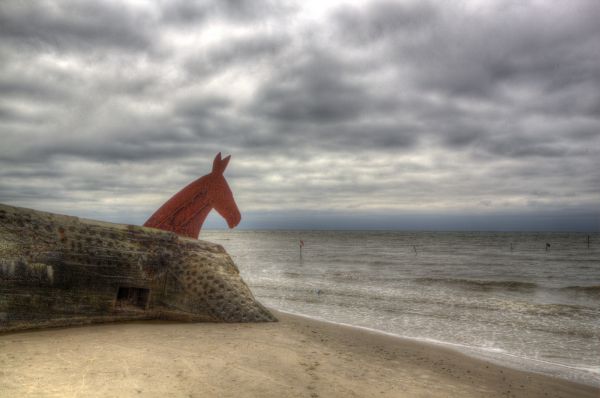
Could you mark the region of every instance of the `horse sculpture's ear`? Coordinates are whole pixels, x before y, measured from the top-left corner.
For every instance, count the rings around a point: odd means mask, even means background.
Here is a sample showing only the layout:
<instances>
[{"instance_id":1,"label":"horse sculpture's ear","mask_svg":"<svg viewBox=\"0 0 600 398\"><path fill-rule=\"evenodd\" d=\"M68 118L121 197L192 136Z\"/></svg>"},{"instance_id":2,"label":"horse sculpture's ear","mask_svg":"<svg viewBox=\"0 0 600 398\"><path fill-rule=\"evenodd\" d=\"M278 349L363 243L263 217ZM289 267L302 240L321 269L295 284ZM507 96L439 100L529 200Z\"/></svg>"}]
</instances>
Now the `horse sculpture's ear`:
<instances>
[{"instance_id":1,"label":"horse sculpture's ear","mask_svg":"<svg viewBox=\"0 0 600 398\"><path fill-rule=\"evenodd\" d=\"M221 153L219 152L215 158L213 162L213 168L212 172L218 174L222 174L230 161L231 155L229 155L223 159L221 159Z\"/></svg>"},{"instance_id":2,"label":"horse sculpture's ear","mask_svg":"<svg viewBox=\"0 0 600 398\"><path fill-rule=\"evenodd\" d=\"M214 172L218 171L220 163L221 163L221 152L219 152L216 156L213 162L213 167L212 172Z\"/></svg>"}]
</instances>

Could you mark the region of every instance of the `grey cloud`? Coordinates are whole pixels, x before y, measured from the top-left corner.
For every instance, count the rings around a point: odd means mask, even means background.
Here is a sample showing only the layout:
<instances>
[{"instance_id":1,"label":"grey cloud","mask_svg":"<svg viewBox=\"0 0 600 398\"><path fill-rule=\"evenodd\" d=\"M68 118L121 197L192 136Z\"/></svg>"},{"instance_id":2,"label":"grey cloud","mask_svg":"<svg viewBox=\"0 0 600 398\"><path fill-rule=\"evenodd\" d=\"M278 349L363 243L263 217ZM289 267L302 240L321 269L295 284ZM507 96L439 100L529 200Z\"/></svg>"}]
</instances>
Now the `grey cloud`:
<instances>
[{"instance_id":1,"label":"grey cloud","mask_svg":"<svg viewBox=\"0 0 600 398\"><path fill-rule=\"evenodd\" d=\"M508 140L498 141L490 143L487 149L494 153L508 157L516 158L523 157L547 157L551 158L562 157L567 156L568 150L560 145L552 145L541 143L532 143L520 141L521 142L514 142L515 138L511 138Z\"/></svg>"},{"instance_id":2,"label":"grey cloud","mask_svg":"<svg viewBox=\"0 0 600 398\"><path fill-rule=\"evenodd\" d=\"M383 42L383 53L394 54L390 59L404 72L408 70L407 78L419 82L419 87L453 95L483 97L498 95L501 89L522 88L553 93L583 82L592 82L596 89L600 76L595 64L600 50L598 41L589 39L600 34L597 21L600 16L600 7L597 2L577 1L564 6L550 7L546 4L526 3L515 7L502 3L490 3L491 12L474 12L461 9L461 5L449 4L435 6L431 3L415 2L410 3L374 2L360 8L342 8L334 17L340 43L371 45L375 42Z\"/></svg>"},{"instance_id":3,"label":"grey cloud","mask_svg":"<svg viewBox=\"0 0 600 398\"><path fill-rule=\"evenodd\" d=\"M179 0L171 1L169 0L162 3L161 14L163 21L169 24L183 25L196 24L204 22L210 18L221 18L234 21L240 23L249 23L259 20L274 18L288 13L292 10L290 6L284 6L279 2L267 0L223 0L217 1L195 0Z\"/></svg>"},{"instance_id":4,"label":"grey cloud","mask_svg":"<svg viewBox=\"0 0 600 398\"><path fill-rule=\"evenodd\" d=\"M360 223L379 210L391 213L473 211L589 211L600 201L600 107L600 48L597 24L599 7L596 2L579 0L568 5L533 2L511 4L491 2L476 12L455 3L415 2L368 2L358 7L343 7L319 20L294 19L293 11L270 2L160 2L146 6L110 3L41 3L35 7L23 3L5 2L0 5L0 94L0 201L118 221L142 219L186 183L208 171L216 151L234 155L226 176L244 213L261 215L267 209L295 223L295 212L316 214L316 203L325 198L330 214L360 214ZM223 30L223 38L206 44L201 32L215 23ZM342 216L330 219L342 226L347 225ZM173 37L184 39L167 48Z\"/></svg>"},{"instance_id":5,"label":"grey cloud","mask_svg":"<svg viewBox=\"0 0 600 398\"><path fill-rule=\"evenodd\" d=\"M266 0L257 1L253 0L223 0L215 3L221 13L236 20L248 20L273 18L290 11L290 6L287 7L276 1Z\"/></svg>"},{"instance_id":6,"label":"grey cloud","mask_svg":"<svg viewBox=\"0 0 600 398\"><path fill-rule=\"evenodd\" d=\"M409 58L398 52L398 62L418 62L414 74L424 88L446 91L452 95L479 96L498 96L502 91L521 90L535 95L539 93L551 95L571 85L586 81L597 87L600 81L600 76L593 64L597 56L600 46L587 40L588 35L599 34L600 28L594 33L589 32L593 19L576 17L568 22L582 25L564 30L560 28L553 29L553 25L563 22L559 10L551 12L546 7L532 8L487 18L475 17L468 19L448 19L437 27L429 41L409 50ZM590 10L584 10L600 16L600 6Z\"/></svg>"},{"instance_id":7,"label":"grey cloud","mask_svg":"<svg viewBox=\"0 0 600 398\"><path fill-rule=\"evenodd\" d=\"M199 94L201 95L189 95L176 101L174 105L175 113L185 117L200 117L205 118L214 113L228 108L232 105L230 100L225 97L210 96Z\"/></svg>"},{"instance_id":8,"label":"grey cloud","mask_svg":"<svg viewBox=\"0 0 600 398\"><path fill-rule=\"evenodd\" d=\"M325 129L320 131L327 131L327 135L332 137L331 142L325 142L326 146L333 151L337 149L346 150L350 148L375 148L391 150L407 150L412 148L418 143L420 134L419 129L414 126L396 122L378 121L380 122L353 122L335 125L330 129Z\"/></svg>"},{"instance_id":9,"label":"grey cloud","mask_svg":"<svg viewBox=\"0 0 600 398\"><path fill-rule=\"evenodd\" d=\"M43 123L46 115L42 112L28 112L14 107L9 105L0 103L0 125L4 125L5 129L7 125L12 126L13 130L15 125L27 125L29 128L33 125L39 125Z\"/></svg>"},{"instance_id":10,"label":"grey cloud","mask_svg":"<svg viewBox=\"0 0 600 398\"><path fill-rule=\"evenodd\" d=\"M209 10L207 9L206 2L202 1L196 1L176 0L174 1L166 1L162 8L161 16L164 21L168 23L183 24L198 23L203 22L209 15Z\"/></svg>"},{"instance_id":11,"label":"grey cloud","mask_svg":"<svg viewBox=\"0 0 600 398\"><path fill-rule=\"evenodd\" d=\"M7 96L14 98L34 100L54 100L59 97L66 98L69 96L69 90L63 87L50 84L48 82L41 80L34 81L28 80L29 81L20 80L14 75L7 78L0 78L0 92Z\"/></svg>"},{"instance_id":12,"label":"grey cloud","mask_svg":"<svg viewBox=\"0 0 600 398\"><path fill-rule=\"evenodd\" d=\"M251 69L262 62L273 62L286 48L290 43L291 39L285 35L260 34L231 40L209 49L200 55L194 54L186 63L187 70L194 75L202 74L202 75L219 73L240 65Z\"/></svg>"},{"instance_id":13,"label":"grey cloud","mask_svg":"<svg viewBox=\"0 0 600 398\"><path fill-rule=\"evenodd\" d=\"M150 48L153 43L152 29L154 24L153 16L145 10L128 5L102 1L95 2L65 1L56 3L48 1L32 4L9 0L0 3L0 34L3 41L15 41L36 48L48 48L60 51L95 49L99 47L104 48L136 50L144 50Z\"/></svg>"},{"instance_id":14,"label":"grey cloud","mask_svg":"<svg viewBox=\"0 0 600 398\"><path fill-rule=\"evenodd\" d=\"M292 55L286 59L292 62L283 66L269 82L262 86L254 99L250 111L260 113L276 120L291 122L326 123L357 118L371 107L367 88L352 79L352 70L348 70L340 59L317 48L302 48L296 61Z\"/></svg>"},{"instance_id":15,"label":"grey cloud","mask_svg":"<svg viewBox=\"0 0 600 398\"><path fill-rule=\"evenodd\" d=\"M363 105L361 98L360 88L348 83L337 81L329 81L325 78L319 76L309 81L286 82L275 87L271 87L262 92L257 101L259 111L267 116L282 120L293 122L326 122L342 120L358 116ZM311 86L302 86L306 82Z\"/></svg>"},{"instance_id":16,"label":"grey cloud","mask_svg":"<svg viewBox=\"0 0 600 398\"><path fill-rule=\"evenodd\" d=\"M366 45L371 45L376 41L390 37L398 38L399 35L411 35L410 40L414 40L414 32L427 30L429 25L437 23L438 11L429 1L403 3L388 1L376 1L360 8L355 6L341 8L335 12L332 18L335 24L336 33L343 40L351 44Z\"/></svg>"},{"instance_id":17,"label":"grey cloud","mask_svg":"<svg viewBox=\"0 0 600 398\"><path fill-rule=\"evenodd\" d=\"M554 120L577 116L599 118L597 94L600 90L600 77L594 65L600 57L600 46L596 40L589 40L600 33L595 21L600 14L600 7L594 2L579 1L570 6L550 8L543 4L526 4L515 8L492 3L488 6L495 12L471 12L454 5L434 6L430 3L409 3L373 2L360 9L344 7L334 15L338 43L377 53L377 59L398 71L396 84L409 89L414 98L398 103L398 108L407 106L427 124L431 134L437 137L437 141L452 148L480 147L502 157L563 157L576 154L564 148L564 139L548 138L548 127ZM547 120L545 128L538 132L525 120L535 114ZM427 104L418 98L419 93L435 95L439 99L436 104ZM473 101L473 109L455 106L461 97ZM492 110L483 114L475 111L477 101ZM588 136L595 135L587 128ZM572 132L562 131L563 136Z\"/></svg>"}]
</instances>

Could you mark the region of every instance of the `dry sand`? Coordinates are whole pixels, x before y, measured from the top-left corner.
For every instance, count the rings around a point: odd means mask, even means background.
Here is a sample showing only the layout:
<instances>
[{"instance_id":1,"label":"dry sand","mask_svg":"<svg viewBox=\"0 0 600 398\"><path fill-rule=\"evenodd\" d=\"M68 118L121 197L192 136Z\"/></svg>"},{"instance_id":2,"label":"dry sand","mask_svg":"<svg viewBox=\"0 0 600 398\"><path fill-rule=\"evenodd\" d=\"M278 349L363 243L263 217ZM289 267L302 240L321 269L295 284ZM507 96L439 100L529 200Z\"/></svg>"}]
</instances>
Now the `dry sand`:
<instances>
[{"instance_id":1,"label":"dry sand","mask_svg":"<svg viewBox=\"0 0 600 398\"><path fill-rule=\"evenodd\" d=\"M282 322L261 324L192 324L149 322L111 324L0 335L0 396L5 397L267 397L571 397L600 397L600 389L544 376L508 369L468 357L452 350L357 329L276 313Z\"/></svg>"}]
</instances>

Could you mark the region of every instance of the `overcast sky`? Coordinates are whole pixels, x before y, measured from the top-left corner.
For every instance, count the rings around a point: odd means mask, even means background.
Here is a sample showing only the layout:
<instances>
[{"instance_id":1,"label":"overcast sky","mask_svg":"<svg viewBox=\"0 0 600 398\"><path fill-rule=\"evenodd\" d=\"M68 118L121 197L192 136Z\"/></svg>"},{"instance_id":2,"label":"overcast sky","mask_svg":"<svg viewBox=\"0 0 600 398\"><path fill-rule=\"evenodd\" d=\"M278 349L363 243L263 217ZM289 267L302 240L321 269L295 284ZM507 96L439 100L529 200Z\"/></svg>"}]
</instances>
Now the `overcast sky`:
<instances>
[{"instance_id":1,"label":"overcast sky","mask_svg":"<svg viewBox=\"0 0 600 398\"><path fill-rule=\"evenodd\" d=\"M119 222L142 224L163 202L189 182L209 171L216 152L233 155L225 173L242 214L241 228L294 228L600 230L600 0L540 1L301 1L297 3L253 0L203 1L0 1L0 202L50 211ZM224 221L213 214L205 227L227 227Z\"/></svg>"}]
</instances>

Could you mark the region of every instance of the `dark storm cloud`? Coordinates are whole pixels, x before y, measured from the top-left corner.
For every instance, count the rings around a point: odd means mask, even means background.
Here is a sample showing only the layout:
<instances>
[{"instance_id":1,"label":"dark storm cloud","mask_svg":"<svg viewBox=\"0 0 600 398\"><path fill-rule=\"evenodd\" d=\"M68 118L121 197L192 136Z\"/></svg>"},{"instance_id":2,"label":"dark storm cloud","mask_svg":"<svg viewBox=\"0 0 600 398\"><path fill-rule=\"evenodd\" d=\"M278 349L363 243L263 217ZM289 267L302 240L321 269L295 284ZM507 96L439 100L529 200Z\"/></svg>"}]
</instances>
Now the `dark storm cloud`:
<instances>
[{"instance_id":1,"label":"dark storm cloud","mask_svg":"<svg viewBox=\"0 0 600 398\"><path fill-rule=\"evenodd\" d=\"M412 85L415 92L432 93L453 99L463 97L492 102L499 107L514 107L514 111L536 111L553 115L558 112L598 117L598 99L600 71L596 66L600 52L600 41L592 39L600 34L597 21L600 16L600 6L598 2L578 1L567 7L550 7L546 4L526 3L522 4L500 3L484 4L477 8L491 8L486 12L477 12L452 5L435 6L426 2L411 2L404 4L393 2L375 2L361 8L344 8L335 15L337 38L343 44L368 48L382 48L379 60L390 63Z\"/></svg>"},{"instance_id":2,"label":"dark storm cloud","mask_svg":"<svg viewBox=\"0 0 600 398\"><path fill-rule=\"evenodd\" d=\"M278 2L265 0L222 0L218 2L202 0L178 0L172 1L168 0L163 3L161 9L162 17L165 22L169 24L184 25L201 23L211 18L222 18L243 23L248 23L258 20L263 20L277 17L289 12L290 8L282 5Z\"/></svg>"},{"instance_id":3,"label":"dark storm cloud","mask_svg":"<svg viewBox=\"0 0 600 398\"><path fill-rule=\"evenodd\" d=\"M418 130L410 125L404 125L401 123L381 122L371 124L367 123L350 126L344 130L351 135L350 141L356 141L355 145L357 146L393 149L409 149L417 143L418 139Z\"/></svg>"},{"instance_id":4,"label":"dark storm cloud","mask_svg":"<svg viewBox=\"0 0 600 398\"><path fill-rule=\"evenodd\" d=\"M369 108L368 87L356 78L361 74L363 66L359 63L348 62L336 48L327 48L315 43L299 43L285 59L280 60L273 76L258 89L253 101L251 110L281 121L318 123L349 119L357 117Z\"/></svg>"},{"instance_id":5,"label":"dark storm cloud","mask_svg":"<svg viewBox=\"0 0 600 398\"><path fill-rule=\"evenodd\" d=\"M261 63L272 62L281 52L285 50L291 39L285 35L260 34L246 37L231 39L225 43L221 43L199 55L195 53L186 63L186 69L193 75L200 75L212 74L227 71L234 67L242 66L251 69Z\"/></svg>"},{"instance_id":6,"label":"dark storm cloud","mask_svg":"<svg viewBox=\"0 0 600 398\"><path fill-rule=\"evenodd\" d=\"M432 3L413 3L375 2L361 9L343 9L336 14L338 41L363 46L380 46L382 55L379 59L396 69L404 82L412 88L410 92L436 96L438 104L411 110L428 120L433 133L452 148L476 146L503 157L561 157L578 154L566 145L566 136L573 137L577 117L594 119L594 128L598 131L598 93L600 89L600 71L595 65L600 57L600 42L591 38L600 35L597 19L600 15L600 5L596 2L577 1L574 6L550 8L539 4L490 4L490 11L479 13L453 6L432 7ZM561 137L548 135L551 125L561 118L572 118L572 126L562 126ZM536 114L545 119L545 126L541 129L532 125L529 119ZM462 97L467 106L456 107ZM483 114L477 110L482 106L487 109Z\"/></svg>"},{"instance_id":7,"label":"dark storm cloud","mask_svg":"<svg viewBox=\"0 0 600 398\"><path fill-rule=\"evenodd\" d=\"M170 0L162 2L161 13L162 19L166 24L185 25L202 23L212 20L216 18L220 18L246 24L251 23L257 20L265 20L282 16L290 11L290 7L274 1L262 0L258 1L254 0L223 0L219 1L193 0Z\"/></svg>"},{"instance_id":8,"label":"dark storm cloud","mask_svg":"<svg viewBox=\"0 0 600 398\"><path fill-rule=\"evenodd\" d=\"M15 128L15 125L25 125L30 127L33 125L39 125L43 123L45 119L43 114L38 113L28 112L6 105L0 104L0 117L2 121L0 123L1 124Z\"/></svg>"},{"instance_id":9,"label":"dark storm cloud","mask_svg":"<svg viewBox=\"0 0 600 398\"><path fill-rule=\"evenodd\" d=\"M269 117L290 122L300 122L317 123L344 120L360 116L365 106L364 99L364 94L361 87L349 81L345 81L334 76L334 72L324 69L313 75L309 73L302 76L284 77L273 85L265 88L254 101L257 106L253 109Z\"/></svg>"},{"instance_id":10,"label":"dark storm cloud","mask_svg":"<svg viewBox=\"0 0 600 398\"><path fill-rule=\"evenodd\" d=\"M68 89L58 86L50 84L42 80L34 81L21 81L14 78L17 76L13 76L6 78L4 77L0 79L0 92L12 98L19 98L33 100L38 100L55 99L58 97L68 97L69 93Z\"/></svg>"},{"instance_id":11,"label":"dark storm cloud","mask_svg":"<svg viewBox=\"0 0 600 398\"><path fill-rule=\"evenodd\" d=\"M419 139L419 130L416 126L395 121L364 121L358 122L350 120L344 123L338 123L317 129L314 133L314 139L320 142L321 145L332 151L348 151L348 149L367 148L371 149L408 150L416 145Z\"/></svg>"},{"instance_id":12,"label":"dark storm cloud","mask_svg":"<svg viewBox=\"0 0 600 398\"><path fill-rule=\"evenodd\" d=\"M66 0L58 2L44 1L29 4L14 0L7 0L0 3L0 36L2 45L10 44L23 48L27 47L43 51L47 50L84 52L89 51L99 52L103 49L112 50L146 52L152 53L161 50L167 50L160 41L160 31L165 25L201 26L208 18L221 18L249 23L256 20L272 18L286 13L289 8L267 1L230 0L217 2L203 1L171 1L130 4L123 2Z\"/></svg>"},{"instance_id":13,"label":"dark storm cloud","mask_svg":"<svg viewBox=\"0 0 600 398\"><path fill-rule=\"evenodd\" d=\"M209 11L206 6L206 2L200 1L195 1L177 0L175 1L170 1L166 2L162 10L162 17L165 22L170 23L179 24L202 23L209 15Z\"/></svg>"},{"instance_id":14,"label":"dark storm cloud","mask_svg":"<svg viewBox=\"0 0 600 398\"><path fill-rule=\"evenodd\" d=\"M20 46L24 45L43 48L50 47L60 51L105 48L136 50L142 50L151 46L153 41L152 28L154 24L153 16L143 9L139 9L125 3L68 1L55 2L45 1L31 3L10 0L0 3L0 35L3 41L16 43Z\"/></svg>"},{"instance_id":15,"label":"dark storm cloud","mask_svg":"<svg viewBox=\"0 0 600 398\"><path fill-rule=\"evenodd\" d=\"M398 67L408 66L412 69L409 77L417 79L421 88L467 96L494 96L508 84L507 90L517 87L544 92L554 92L562 90L570 86L592 81L597 84L600 74L595 65L600 49L600 44L591 38L598 35L600 31L596 22L600 16L600 3L588 1L576 1L568 7L551 8L544 4L527 3L523 4L491 3L489 11L480 13L460 9L460 6L444 6L434 10L432 6L413 2L412 7L391 3L373 3L365 9L363 23L367 28L351 29L357 24L340 17L341 32L360 32L365 29L377 31L372 36L373 40L384 41L387 49L391 52ZM388 15L399 15L395 20L395 30L390 25ZM406 34L406 28L419 29L413 34ZM406 23L403 19L403 15L412 22ZM388 26L379 32L376 27Z\"/></svg>"},{"instance_id":16,"label":"dark storm cloud","mask_svg":"<svg viewBox=\"0 0 600 398\"><path fill-rule=\"evenodd\" d=\"M332 17L335 24L335 32L344 40L353 44L368 45L379 40L390 37L396 38L400 35L412 35L405 40L414 40L413 35L415 31L427 31L432 24L437 23L438 10L429 2L425 1L405 4L389 1L378 1L370 3L367 7L344 7L338 10Z\"/></svg>"},{"instance_id":17,"label":"dark storm cloud","mask_svg":"<svg viewBox=\"0 0 600 398\"><path fill-rule=\"evenodd\" d=\"M432 214L482 212L592 214L600 201L600 55L600 2L579 0L564 4L540 2L478 2L378 1L328 7L299 2L287 7L272 1L233 1L39 2L0 2L0 201L118 221L142 222L145 216L186 183L210 170L212 158L219 150L234 155L227 174L240 207L254 216L255 225L261 225L260 217L276 223L299 222L312 212L330 212L333 225L375 227L410 222L409 217L386 218L380 214ZM460 225L455 216L445 218L444 225Z\"/></svg>"}]
</instances>

